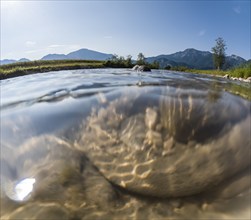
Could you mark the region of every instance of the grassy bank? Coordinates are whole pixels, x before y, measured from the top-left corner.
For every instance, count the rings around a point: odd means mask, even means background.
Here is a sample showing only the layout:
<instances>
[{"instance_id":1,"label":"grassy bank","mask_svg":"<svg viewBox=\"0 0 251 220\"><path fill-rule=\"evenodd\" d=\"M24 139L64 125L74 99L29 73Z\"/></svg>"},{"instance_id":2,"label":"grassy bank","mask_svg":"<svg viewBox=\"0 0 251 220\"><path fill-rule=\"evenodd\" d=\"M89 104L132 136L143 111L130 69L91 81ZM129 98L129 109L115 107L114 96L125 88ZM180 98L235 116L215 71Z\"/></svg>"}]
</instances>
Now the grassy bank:
<instances>
[{"instance_id":1,"label":"grassy bank","mask_svg":"<svg viewBox=\"0 0 251 220\"><path fill-rule=\"evenodd\" d=\"M104 61L84 60L53 60L49 61L45 60L40 60L38 61L22 62L4 65L0 65L0 79L4 79L19 76L21 76L34 73L39 73L52 71L65 70L79 69L94 68L103 68L104 66Z\"/></svg>"},{"instance_id":2,"label":"grassy bank","mask_svg":"<svg viewBox=\"0 0 251 220\"><path fill-rule=\"evenodd\" d=\"M229 75L229 77L245 78L251 77L251 63L248 63L248 64L238 67L228 70L205 70L189 69L185 67L176 67L170 69L178 71L196 73L201 74L205 74L221 76Z\"/></svg>"},{"instance_id":3,"label":"grassy bank","mask_svg":"<svg viewBox=\"0 0 251 220\"><path fill-rule=\"evenodd\" d=\"M251 69L245 68L236 68L238 69L230 70L221 71L215 70L193 70L195 69L188 70L189 72L196 73L205 74L221 76L229 75L230 77L245 78L251 77Z\"/></svg>"},{"instance_id":4,"label":"grassy bank","mask_svg":"<svg viewBox=\"0 0 251 220\"><path fill-rule=\"evenodd\" d=\"M39 73L51 71L66 70L80 69L93 68L102 68L106 67L119 68L130 68L134 65L131 62L127 64L126 60L123 62L106 61L86 60L53 60L49 61L45 60L37 60L39 61L22 62L4 65L0 66L0 79L4 79L19 76L35 73ZM227 74L231 77L237 77L246 78L251 77L251 62L242 66L229 70L224 71L212 70L201 70L189 69L185 67L179 66L181 67L174 67L170 69L172 70L186 72L223 76ZM149 68L156 68L158 67L150 64Z\"/></svg>"}]
</instances>

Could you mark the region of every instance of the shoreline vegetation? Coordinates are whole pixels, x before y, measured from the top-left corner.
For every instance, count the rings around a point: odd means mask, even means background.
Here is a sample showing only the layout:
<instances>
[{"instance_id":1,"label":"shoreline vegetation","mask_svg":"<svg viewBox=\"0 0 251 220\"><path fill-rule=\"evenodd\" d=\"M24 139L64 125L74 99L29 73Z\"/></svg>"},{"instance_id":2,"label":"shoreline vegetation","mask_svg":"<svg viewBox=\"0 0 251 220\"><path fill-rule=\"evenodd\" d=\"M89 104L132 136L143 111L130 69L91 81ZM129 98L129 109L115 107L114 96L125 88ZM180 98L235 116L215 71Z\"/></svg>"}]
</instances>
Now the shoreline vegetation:
<instances>
[{"instance_id":1,"label":"shoreline vegetation","mask_svg":"<svg viewBox=\"0 0 251 220\"><path fill-rule=\"evenodd\" d=\"M104 61L88 60L37 60L39 61L18 62L10 64L2 65L0 67L0 80L5 79L32 74L39 73L41 73L53 71L68 70L81 69L104 68Z\"/></svg>"},{"instance_id":2,"label":"shoreline vegetation","mask_svg":"<svg viewBox=\"0 0 251 220\"><path fill-rule=\"evenodd\" d=\"M19 62L10 64L2 65L0 67L0 80L20 76L31 74L63 70L85 69L102 68L132 68L136 63L132 63L131 58L130 60L126 59L117 59L115 60L100 61L94 60L43 60L24 62ZM202 70L192 69L182 66L174 67L168 66L162 69L184 72L196 73L201 74L206 74L218 76L227 76L233 78L243 78L245 79L251 77L251 63L247 63L247 64L239 66L229 70ZM160 69L158 63L153 63L149 64L150 63L143 63L139 63L145 65L151 69Z\"/></svg>"}]
</instances>

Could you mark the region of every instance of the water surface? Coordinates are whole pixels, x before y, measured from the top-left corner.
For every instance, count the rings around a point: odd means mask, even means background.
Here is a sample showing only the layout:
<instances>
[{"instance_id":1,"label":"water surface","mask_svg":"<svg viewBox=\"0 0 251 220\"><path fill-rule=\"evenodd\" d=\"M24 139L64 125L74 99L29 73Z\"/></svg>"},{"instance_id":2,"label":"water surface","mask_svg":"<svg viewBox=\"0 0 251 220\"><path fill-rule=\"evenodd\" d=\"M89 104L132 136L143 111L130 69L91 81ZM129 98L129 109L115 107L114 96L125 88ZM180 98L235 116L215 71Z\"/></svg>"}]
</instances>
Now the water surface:
<instances>
[{"instance_id":1,"label":"water surface","mask_svg":"<svg viewBox=\"0 0 251 220\"><path fill-rule=\"evenodd\" d=\"M247 95L251 90L250 84L233 82L225 79L202 75L155 70L148 73L140 73L125 69L93 69L50 72L13 78L1 81L1 213L2 219L29 218L43 219L47 218L62 219L213 219L248 219L250 215L250 160L244 163L234 160L231 153L239 146L239 155L250 155L250 102ZM138 161L145 162L145 156L135 156L134 152L143 154L147 151L152 160L158 160L172 154L172 147L165 149L165 143L170 145L170 140L174 140L176 152L170 157L174 162L184 157L188 161L199 161L197 155L193 156L187 149L206 146L212 152L205 155L205 161L210 160L218 149L219 153L214 158L220 162L204 165L206 175L214 165L216 170L222 165L235 172L218 182L194 195L178 196L162 196L162 188L173 183L167 181L161 186L155 186L159 189L159 194L136 190L134 186L120 184L121 176L126 174L120 166L124 158L134 159L129 172L137 166ZM129 147L126 152L122 149L120 154L112 141L113 134L122 143ZM108 160L107 152L116 162L106 172L101 160ZM228 143L224 151L216 147L224 143ZM190 173L191 169L181 163L180 167ZM111 170L116 174L119 178L110 178ZM100 152L104 157L99 160L100 156L91 152ZM189 179L182 179L183 183Z\"/></svg>"}]
</instances>

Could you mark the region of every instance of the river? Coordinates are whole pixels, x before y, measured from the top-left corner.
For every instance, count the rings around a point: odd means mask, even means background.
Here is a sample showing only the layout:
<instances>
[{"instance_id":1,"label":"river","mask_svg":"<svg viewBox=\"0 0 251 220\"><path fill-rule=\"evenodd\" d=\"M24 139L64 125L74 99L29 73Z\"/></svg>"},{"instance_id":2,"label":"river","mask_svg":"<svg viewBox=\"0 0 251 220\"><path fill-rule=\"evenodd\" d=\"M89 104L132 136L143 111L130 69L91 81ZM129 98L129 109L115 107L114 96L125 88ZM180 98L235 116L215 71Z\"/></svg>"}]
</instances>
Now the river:
<instances>
[{"instance_id":1,"label":"river","mask_svg":"<svg viewBox=\"0 0 251 220\"><path fill-rule=\"evenodd\" d=\"M250 133L251 104L250 100L251 84L211 76L160 70L149 72L138 72L127 69L107 69L89 69L52 72L35 74L2 80L1 85L1 178L1 219L158 219L249 219L251 213L250 190Z\"/></svg>"}]
</instances>

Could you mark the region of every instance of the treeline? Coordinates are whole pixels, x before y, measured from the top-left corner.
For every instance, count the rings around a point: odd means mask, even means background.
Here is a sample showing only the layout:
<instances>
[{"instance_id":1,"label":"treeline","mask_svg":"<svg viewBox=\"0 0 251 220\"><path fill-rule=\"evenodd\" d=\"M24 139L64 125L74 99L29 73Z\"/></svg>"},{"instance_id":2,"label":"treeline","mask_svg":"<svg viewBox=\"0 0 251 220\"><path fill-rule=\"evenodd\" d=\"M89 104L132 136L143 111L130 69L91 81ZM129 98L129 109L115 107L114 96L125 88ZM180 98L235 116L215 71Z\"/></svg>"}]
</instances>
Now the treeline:
<instances>
[{"instance_id":1,"label":"treeline","mask_svg":"<svg viewBox=\"0 0 251 220\"><path fill-rule=\"evenodd\" d=\"M129 54L126 58L122 56L117 56L119 55L114 54L111 58L106 61L105 60L104 66L108 67L117 68L132 68L134 64L133 63L131 54L130 56Z\"/></svg>"},{"instance_id":2,"label":"treeline","mask_svg":"<svg viewBox=\"0 0 251 220\"><path fill-rule=\"evenodd\" d=\"M126 58L123 56L119 56L115 54L109 59L103 63L105 67L118 68L131 68L135 65L144 65L149 68L152 69L162 69L166 70L183 71L183 72L189 70L189 68L185 66L174 66L168 65L163 68L164 67L161 67L159 62L158 61L154 61L151 63L147 62L145 56L142 54L144 53L139 53L137 57L137 60L132 60L132 56L130 55L129 54Z\"/></svg>"},{"instance_id":3,"label":"treeline","mask_svg":"<svg viewBox=\"0 0 251 220\"><path fill-rule=\"evenodd\" d=\"M154 63L149 63L147 62L145 56L144 57L143 53L139 53L136 61L132 60L132 56L130 55L129 54L126 58L122 56L119 56L115 54L109 59L107 61L106 60L104 64L106 67L119 68L131 68L135 65L144 65L149 68L152 69L159 69L160 67L159 63L156 61L152 62Z\"/></svg>"}]
</instances>

